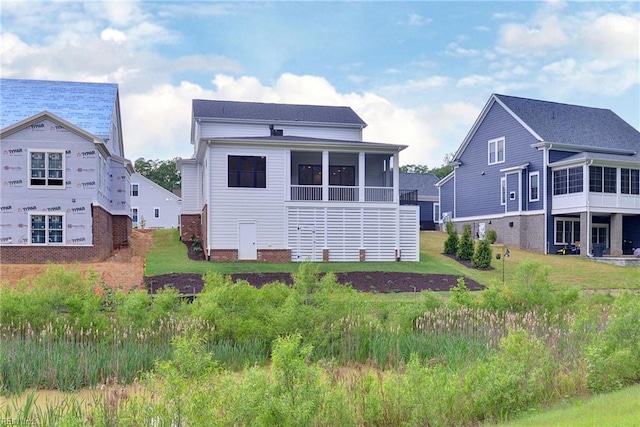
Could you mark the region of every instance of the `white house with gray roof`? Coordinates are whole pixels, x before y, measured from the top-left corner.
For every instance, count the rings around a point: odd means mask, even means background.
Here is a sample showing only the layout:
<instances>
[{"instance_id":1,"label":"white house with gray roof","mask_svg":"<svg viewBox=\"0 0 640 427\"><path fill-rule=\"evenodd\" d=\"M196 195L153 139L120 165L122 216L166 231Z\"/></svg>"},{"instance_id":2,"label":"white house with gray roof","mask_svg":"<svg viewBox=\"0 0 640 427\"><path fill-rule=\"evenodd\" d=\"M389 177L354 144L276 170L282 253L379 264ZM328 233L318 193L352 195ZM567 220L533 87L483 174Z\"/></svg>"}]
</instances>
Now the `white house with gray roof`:
<instances>
[{"instance_id":1,"label":"white house with gray roof","mask_svg":"<svg viewBox=\"0 0 640 427\"><path fill-rule=\"evenodd\" d=\"M134 173L131 177L131 204L132 222L134 228L148 228L152 229L165 228L177 228L179 225L181 210L181 198L172 192L145 177L139 173Z\"/></svg>"},{"instance_id":2,"label":"white house with gray roof","mask_svg":"<svg viewBox=\"0 0 640 427\"><path fill-rule=\"evenodd\" d=\"M382 261L402 260L415 261L419 260L418 211L417 206L401 206L399 194L399 153L406 147L401 145L365 142L361 136L366 124L350 107L278 104L225 101L193 100L191 137L194 153L192 158L177 161L181 170L182 192L181 235L183 239L200 238L206 255L212 260L312 261Z\"/></svg>"},{"instance_id":3,"label":"white house with gray roof","mask_svg":"<svg viewBox=\"0 0 640 427\"><path fill-rule=\"evenodd\" d=\"M0 100L1 104L0 127L0 166L2 185L0 189L0 254L2 262L21 263L55 262L104 259L113 249L129 244L131 229L129 185L133 165L124 156L118 89L116 84L7 79L0 79Z\"/></svg>"},{"instance_id":4,"label":"white house with gray roof","mask_svg":"<svg viewBox=\"0 0 640 427\"><path fill-rule=\"evenodd\" d=\"M477 236L486 229L496 229L499 242L546 253L553 253L568 245L580 246L580 254L613 255L631 254L640 244L640 132L610 110L493 94L453 158L454 171L438 183L442 216L445 221L452 221L459 226L471 224Z\"/></svg>"}]
</instances>

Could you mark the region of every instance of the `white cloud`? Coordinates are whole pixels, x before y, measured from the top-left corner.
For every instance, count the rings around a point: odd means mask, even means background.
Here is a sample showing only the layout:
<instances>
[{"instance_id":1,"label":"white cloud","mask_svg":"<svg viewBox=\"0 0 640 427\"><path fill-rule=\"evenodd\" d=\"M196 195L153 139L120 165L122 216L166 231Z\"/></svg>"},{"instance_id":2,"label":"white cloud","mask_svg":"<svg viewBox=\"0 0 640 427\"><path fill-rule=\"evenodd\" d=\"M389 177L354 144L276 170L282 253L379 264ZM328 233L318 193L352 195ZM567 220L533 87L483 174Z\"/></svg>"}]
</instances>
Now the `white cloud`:
<instances>
[{"instance_id":1,"label":"white cloud","mask_svg":"<svg viewBox=\"0 0 640 427\"><path fill-rule=\"evenodd\" d=\"M134 160L140 157L166 159L177 157L189 158L192 154L192 147L189 143L192 99L211 99L256 102L267 102L349 106L369 124L364 131L364 140L371 142L382 142L410 146L401 153L401 164L426 164L431 167L440 166L445 155L455 150L463 135L458 135L453 145L442 146L440 140L452 142L451 137L472 122L469 116L477 114L477 108L461 103L445 104L435 109L417 108L403 108L378 95L371 93L340 93L323 77L284 73L271 85L264 85L258 79L249 76L237 77L222 74L216 75L212 82L212 88L205 88L193 83L183 82L176 86L166 84L154 86L148 93L130 94L121 90L121 98L126 156Z\"/></svg>"},{"instance_id":2,"label":"white cloud","mask_svg":"<svg viewBox=\"0 0 640 427\"><path fill-rule=\"evenodd\" d=\"M549 16L539 23L535 24L516 24L512 23L503 25L500 30L500 39L498 43L498 50L507 53L518 56L539 55L547 55L551 52L563 49L568 42L568 39L564 31L562 22L556 16Z\"/></svg>"},{"instance_id":3,"label":"white cloud","mask_svg":"<svg viewBox=\"0 0 640 427\"><path fill-rule=\"evenodd\" d=\"M625 16L613 14L608 14L598 17L595 21L584 26L580 32L579 43L587 51L597 57L612 59L633 60L637 61L640 57L640 15L629 16Z\"/></svg>"},{"instance_id":4,"label":"white cloud","mask_svg":"<svg viewBox=\"0 0 640 427\"><path fill-rule=\"evenodd\" d=\"M127 38L124 32L111 28L107 28L100 33L100 38L105 41L112 41L118 43L125 42Z\"/></svg>"},{"instance_id":5,"label":"white cloud","mask_svg":"<svg viewBox=\"0 0 640 427\"><path fill-rule=\"evenodd\" d=\"M446 54L451 56L458 57L473 57L479 55L480 51L473 49L467 49L463 48L456 43L450 43L446 49Z\"/></svg>"},{"instance_id":6,"label":"white cloud","mask_svg":"<svg viewBox=\"0 0 640 427\"><path fill-rule=\"evenodd\" d=\"M469 87L484 86L488 86L495 80L489 76L476 75L472 75L463 78L458 81L457 84L458 87Z\"/></svg>"},{"instance_id":7,"label":"white cloud","mask_svg":"<svg viewBox=\"0 0 640 427\"><path fill-rule=\"evenodd\" d=\"M426 18L418 14L414 13L413 13L409 15L408 21L408 25L413 26L422 26L427 25L432 22L432 18Z\"/></svg>"}]
</instances>

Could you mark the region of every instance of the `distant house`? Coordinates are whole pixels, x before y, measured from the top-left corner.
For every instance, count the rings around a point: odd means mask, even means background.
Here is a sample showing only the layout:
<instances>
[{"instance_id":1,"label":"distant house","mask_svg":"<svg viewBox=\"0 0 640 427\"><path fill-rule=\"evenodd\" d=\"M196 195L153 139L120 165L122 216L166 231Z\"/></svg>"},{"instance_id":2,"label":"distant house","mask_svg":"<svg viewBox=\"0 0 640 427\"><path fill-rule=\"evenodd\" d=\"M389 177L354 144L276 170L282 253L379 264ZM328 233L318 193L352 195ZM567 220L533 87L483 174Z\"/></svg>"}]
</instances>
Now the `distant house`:
<instances>
[{"instance_id":1,"label":"distant house","mask_svg":"<svg viewBox=\"0 0 640 427\"><path fill-rule=\"evenodd\" d=\"M415 261L419 259L418 206L401 206L399 199L399 154L406 146L362 141L362 131L366 124L350 107L278 104L203 100L194 100L191 141L194 146L194 158L179 160L182 184L182 202L181 237L186 240L195 235L201 238L206 255L212 260L312 261L383 261L402 260Z\"/></svg>"},{"instance_id":2,"label":"distant house","mask_svg":"<svg viewBox=\"0 0 640 427\"><path fill-rule=\"evenodd\" d=\"M409 173L400 173L401 204L404 202L402 195L408 195L415 191L415 197L407 197L407 204L415 203L419 206L420 214L420 219L419 221L421 230L435 230L440 219L439 198L439 191L436 185L439 179L436 175L428 173L427 174Z\"/></svg>"},{"instance_id":3,"label":"distant house","mask_svg":"<svg viewBox=\"0 0 640 427\"><path fill-rule=\"evenodd\" d=\"M33 263L78 261L104 259L115 249L129 244L131 233L129 185L133 166L124 156L118 89L116 84L0 79L0 98L1 102L0 133L2 184L0 188L0 257L4 263Z\"/></svg>"},{"instance_id":4,"label":"distant house","mask_svg":"<svg viewBox=\"0 0 640 427\"><path fill-rule=\"evenodd\" d=\"M134 173L131 178L131 207L133 228L178 228L181 209L181 198L157 184L138 173Z\"/></svg>"},{"instance_id":5,"label":"distant house","mask_svg":"<svg viewBox=\"0 0 640 427\"><path fill-rule=\"evenodd\" d=\"M442 218L458 225L471 224L476 235L482 235L486 229L496 229L499 242L551 254L567 245L580 246L582 256L595 250L613 255L630 254L640 243L640 132L609 110L493 94L453 158L454 171L438 183Z\"/></svg>"}]
</instances>

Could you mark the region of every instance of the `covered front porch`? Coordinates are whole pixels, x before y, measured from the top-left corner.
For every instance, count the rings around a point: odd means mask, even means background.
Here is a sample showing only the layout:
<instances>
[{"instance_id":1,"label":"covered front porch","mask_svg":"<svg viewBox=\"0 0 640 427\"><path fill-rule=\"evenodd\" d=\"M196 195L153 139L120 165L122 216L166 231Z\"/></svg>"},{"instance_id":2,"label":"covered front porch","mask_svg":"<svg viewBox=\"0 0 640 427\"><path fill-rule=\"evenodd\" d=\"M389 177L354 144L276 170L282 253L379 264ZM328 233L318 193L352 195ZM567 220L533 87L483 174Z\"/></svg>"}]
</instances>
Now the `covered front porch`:
<instances>
[{"instance_id":1,"label":"covered front porch","mask_svg":"<svg viewBox=\"0 0 640 427\"><path fill-rule=\"evenodd\" d=\"M399 159L398 152L375 153L361 152L327 151L290 151L288 156L290 173L288 175L286 201L360 202L389 203L399 203Z\"/></svg>"}]
</instances>

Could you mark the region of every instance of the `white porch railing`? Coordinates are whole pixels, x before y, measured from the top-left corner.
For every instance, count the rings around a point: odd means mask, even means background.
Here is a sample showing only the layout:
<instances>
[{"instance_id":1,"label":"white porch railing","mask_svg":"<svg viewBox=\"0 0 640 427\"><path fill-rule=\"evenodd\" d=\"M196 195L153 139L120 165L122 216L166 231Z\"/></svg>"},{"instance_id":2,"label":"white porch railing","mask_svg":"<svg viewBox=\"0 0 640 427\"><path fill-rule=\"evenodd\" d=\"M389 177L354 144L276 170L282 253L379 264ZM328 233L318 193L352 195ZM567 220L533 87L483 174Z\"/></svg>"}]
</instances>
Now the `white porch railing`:
<instances>
[{"instance_id":1,"label":"white porch railing","mask_svg":"<svg viewBox=\"0 0 640 427\"><path fill-rule=\"evenodd\" d=\"M359 201L359 188L355 186L329 186L329 201Z\"/></svg>"},{"instance_id":2,"label":"white porch railing","mask_svg":"<svg viewBox=\"0 0 640 427\"><path fill-rule=\"evenodd\" d=\"M393 202L393 187L365 187L365 201L370 202Z\"/></svg>"},{"instance_id":3,"label":"white porch railing","mask_svg":"<svg viewBox=\"0 0 640 427\"><path fill-rule=\"evenodd\" d=\"M310 185L291 185L291 201L322 201L322 186Z\"/></svg>"},{"instance_id":4,"label":"white porch railing","mask_svg":"<svg viewBox=\"0 0 640 427\"><path fill-rule=\"evenodd\" d=\"M314 185L291 185L291 201L323 201L323 190L322 186ZM355 186L328 186L328 201L351 202L359 202L359 187ZM364 202L393 202L393 187L365 187L365 193Z\"/></svg>"}]
</instances>

